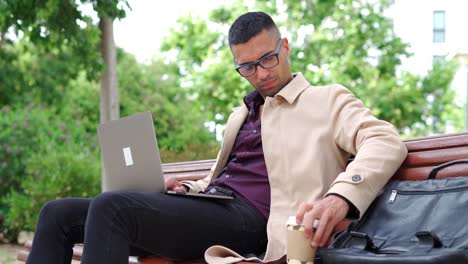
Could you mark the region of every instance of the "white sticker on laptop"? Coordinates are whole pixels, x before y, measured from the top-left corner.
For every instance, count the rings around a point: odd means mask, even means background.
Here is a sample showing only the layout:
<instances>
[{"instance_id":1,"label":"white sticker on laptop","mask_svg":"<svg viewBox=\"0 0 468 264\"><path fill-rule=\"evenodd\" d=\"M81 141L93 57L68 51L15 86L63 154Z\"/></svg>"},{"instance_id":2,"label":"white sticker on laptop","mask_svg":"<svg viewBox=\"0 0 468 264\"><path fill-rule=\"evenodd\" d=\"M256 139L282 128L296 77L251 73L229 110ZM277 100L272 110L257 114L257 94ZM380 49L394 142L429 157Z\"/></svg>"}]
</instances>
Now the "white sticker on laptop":
<instances>
[{"instance_id":1,"label":"white sticker on laptop","mask_svg":"<svg viewBox=\"0 0 468 264\"><path fill-rule=\"evenodd\" d=\"M130 166L134 164L133 161L132 155L130 147L125 147L124 149L123 147L123 152L126 166Z\"/></svg>"}]
</instances>

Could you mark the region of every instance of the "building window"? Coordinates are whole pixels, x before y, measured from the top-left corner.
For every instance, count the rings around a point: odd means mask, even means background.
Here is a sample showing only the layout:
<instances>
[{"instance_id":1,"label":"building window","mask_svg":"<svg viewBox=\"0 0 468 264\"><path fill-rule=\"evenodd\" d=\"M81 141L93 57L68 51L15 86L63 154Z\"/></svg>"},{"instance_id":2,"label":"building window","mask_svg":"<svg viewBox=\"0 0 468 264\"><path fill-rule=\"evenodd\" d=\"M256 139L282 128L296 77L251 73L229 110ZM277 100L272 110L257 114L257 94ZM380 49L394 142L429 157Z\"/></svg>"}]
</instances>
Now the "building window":
<instances>
[{"instance_id":1,"label":"building window","mask_svg":"<svg viewBox=\"0 0 468 264\"><path fill-rule=\"evenodd\" d=\"M445 42L445 11L434 11L433 14L433 42L436 43L441 43Z\"/></svg>"}]
</instances>

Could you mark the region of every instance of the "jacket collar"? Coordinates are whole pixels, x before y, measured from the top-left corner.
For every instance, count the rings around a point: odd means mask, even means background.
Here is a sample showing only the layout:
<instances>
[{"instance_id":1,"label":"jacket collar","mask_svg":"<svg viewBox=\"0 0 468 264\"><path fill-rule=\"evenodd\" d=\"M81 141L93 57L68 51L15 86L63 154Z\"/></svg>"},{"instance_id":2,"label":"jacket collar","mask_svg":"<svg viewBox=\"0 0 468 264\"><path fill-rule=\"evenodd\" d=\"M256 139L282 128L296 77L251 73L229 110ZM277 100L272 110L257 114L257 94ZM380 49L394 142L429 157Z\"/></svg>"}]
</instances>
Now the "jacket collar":
<instances>
[{"instance_id":1,"label":"jacket collar","mask_svg":"<svg viewBox=\"0 0 468 264\"><path fill-rule=\"evenodd\" d=\"M276 98L278 96L283 98L290 104L292 104L296 99L307 87L311 86L311 85L304 77L302 73L298 72L293 75L294 76L292 80L275 95Z\"/></svg>"}]
</instances>

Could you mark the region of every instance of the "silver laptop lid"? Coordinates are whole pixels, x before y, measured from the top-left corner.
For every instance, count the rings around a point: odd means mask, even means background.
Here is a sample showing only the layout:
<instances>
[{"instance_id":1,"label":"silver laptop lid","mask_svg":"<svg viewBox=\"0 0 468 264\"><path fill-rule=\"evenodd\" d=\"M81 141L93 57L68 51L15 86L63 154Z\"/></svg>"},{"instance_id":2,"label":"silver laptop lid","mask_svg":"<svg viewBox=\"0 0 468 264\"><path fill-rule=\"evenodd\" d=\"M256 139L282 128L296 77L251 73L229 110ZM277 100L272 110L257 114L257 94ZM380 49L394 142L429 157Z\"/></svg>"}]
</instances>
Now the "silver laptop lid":
<instances>
[{"instance_id":1,"label":"silver laptop lid","mask_svg":"<svg viewBox=\"0 0 468 264\"><path fill-rule=\"evenodd\" d=\"M158 147L151 112L143 112L99 125L98 132L104 171L103 181L103 191L113 191L117 190L136 191L165 191L165 186Z\"/></svg>"}]
</instances>

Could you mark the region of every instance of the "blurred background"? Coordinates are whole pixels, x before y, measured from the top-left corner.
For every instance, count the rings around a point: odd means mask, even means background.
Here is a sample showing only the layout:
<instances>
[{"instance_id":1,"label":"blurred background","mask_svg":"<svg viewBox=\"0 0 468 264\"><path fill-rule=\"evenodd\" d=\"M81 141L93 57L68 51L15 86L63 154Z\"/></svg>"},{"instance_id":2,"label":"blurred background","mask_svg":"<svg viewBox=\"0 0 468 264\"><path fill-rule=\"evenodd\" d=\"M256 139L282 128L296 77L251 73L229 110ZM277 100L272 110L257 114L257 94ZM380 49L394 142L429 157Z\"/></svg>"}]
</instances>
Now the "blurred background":
<instances>
[{"instance_id":1,"label":"blurred background","mask_svg":"<svg viewBox=\"0 0 468 264\"><path fill-rule=\"evenodd\" d=\"M290 43L292 69L303 73L314 85L341 83L353 91L378 117L394 124L403 138L408 138L464 131L468 123L466 106L468 85L468 37L466 33L468 0L361 0L295 0L257 1L173 0L164 3L147 0L21 0L0 0L0 229L2 241L15 243L21 231L33 231L40 208L47 200L71 196L92 197L101 191L101 167L96 128L99 123L138 112L152 111L163 162L171 162L215 158L227 118L232 108L242 103L243 96L253 89L233 70L232 59L227 43L227 30L236 17L247 11L260 10L271 14Z\"/></svg>"}]
</instances>

